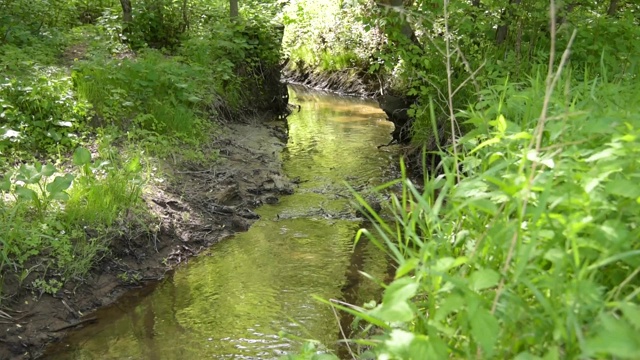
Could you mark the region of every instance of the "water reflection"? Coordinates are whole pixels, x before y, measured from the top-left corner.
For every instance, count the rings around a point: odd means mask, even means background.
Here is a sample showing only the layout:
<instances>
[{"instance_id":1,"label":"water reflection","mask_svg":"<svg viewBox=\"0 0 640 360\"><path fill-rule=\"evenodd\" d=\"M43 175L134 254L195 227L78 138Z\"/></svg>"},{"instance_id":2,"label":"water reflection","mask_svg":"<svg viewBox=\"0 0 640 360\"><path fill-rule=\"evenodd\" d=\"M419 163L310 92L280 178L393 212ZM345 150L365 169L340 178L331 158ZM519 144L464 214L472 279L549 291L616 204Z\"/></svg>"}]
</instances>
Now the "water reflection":
<instances>
[{"instance_id":1,"label":"water reflection","mask_svg":"<svg viewBox=\"0 0 640 360\"><path fill-rule=\"evenodd\" d=\"M295 194L284 198L276 205L266 205L257 211L263 217L248 231L213 247L208 254L197 259L160 284L149 294L131 294L114 306L98 312L99 322L73 334L47 358L56 359L203 359L207 358L260 359L275 358L298 347L300 342L277 336L281 330L303 338L313 338L332 345L339 338L335 316L330 308L314 300L311 295L342 299L362 303L377 296L378 288L374 284L359 281L357 270L363 270L379 278L385 277L387 265L383 254L364 243L353 251L353 236L361 224L337 215L348 213L348 192L343 181L359 186L379 184L392 159L391 153L377 151L376 146L388 142L391 125L384 120L384 114L371 102L323 94L300 92L291 92L291 101L301 105L301 111L289 117L290 141L283 155L285 172L291 177L299 177L302 183Z\"/></svg>"}]
</instances>

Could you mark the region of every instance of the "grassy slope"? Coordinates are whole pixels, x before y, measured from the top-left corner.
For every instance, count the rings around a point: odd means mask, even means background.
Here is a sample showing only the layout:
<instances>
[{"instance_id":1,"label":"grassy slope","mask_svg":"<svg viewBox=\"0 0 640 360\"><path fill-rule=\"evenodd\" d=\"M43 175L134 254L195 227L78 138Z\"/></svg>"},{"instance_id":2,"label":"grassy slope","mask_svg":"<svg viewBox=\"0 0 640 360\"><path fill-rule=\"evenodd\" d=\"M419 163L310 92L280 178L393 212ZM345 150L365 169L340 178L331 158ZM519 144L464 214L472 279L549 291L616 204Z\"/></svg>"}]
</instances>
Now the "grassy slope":
<instances>
[{"instance_id":1,"label":"grassy slope","mask_svg":"<svg viewBox=\"0 0 640 360\"><path fill-rule=\"evenodd\" d=\"M153 49L144 49L134 52L121 42L117 26L111 26L107 17L107 24L89 25L27 38L27 43L0 45L0 66L7 70L0 82L0 102L4 121L0 133L0 142L2 179L0 183L0 284L17 283L37 293L57 293L66 281L82 278L97 261L110 253L112 242L126 233L154 233L151 216L141 196L148 184L167 175L158 172L163 158L183 163L214 163L217 157L217 150L208 145L218 129L210 119L249 110L258 102L245 92L261 77L250 69L262 61L273 62L278 56L277 36L250 24L245 26L217 23L211 31L233 41L220 41L207 32L193 34L169 56ZM250 43L255 36L262 37L261 43Z\"/></svg>"}]
</instances>

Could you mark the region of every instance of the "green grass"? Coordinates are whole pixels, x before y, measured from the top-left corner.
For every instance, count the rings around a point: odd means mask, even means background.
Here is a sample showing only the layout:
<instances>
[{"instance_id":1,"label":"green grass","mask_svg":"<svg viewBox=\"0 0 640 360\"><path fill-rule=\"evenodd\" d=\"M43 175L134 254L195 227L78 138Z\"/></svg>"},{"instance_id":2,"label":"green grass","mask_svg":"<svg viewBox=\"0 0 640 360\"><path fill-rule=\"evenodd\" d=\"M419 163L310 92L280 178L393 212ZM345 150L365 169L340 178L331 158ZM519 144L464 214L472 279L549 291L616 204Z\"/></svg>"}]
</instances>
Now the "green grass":
<instances>
[{"instance_id":1,"label":"green grass","mask_svg":"<svg viewBox=\"0 0 640 360\"><path fill-rule=\"evenodd\" d=\"M144 213L140 196L144 183L139 159L135 157L127 160L121 156L105 158L99 155L93 159L87 150L78 147L74 155L74 165L63 169L57 169L51 165L44 165L39 173L28 165L6 172L1 184L0 221L2 252L0 268L1 279L12 274L23 281L29 273L38 273L37 281L41 285L54 278L61 285L69 279L82 277L109 247L109 240L118 234L119 223L129 214L136 215ZM48 291L56 292L59 287L49 287ZM27 179L24 174L31 175Z\"/></svg>"},{"instance_id":2,"label":"green grass","mask_svg":"<svg viewBox=\"0 0 640 360\"><path fill-rule=\"evenodd\" d=\"M141 54L136 59L114 60L97 59L79 64L73 74L78 94L92 105L98 115L111 125L115 125L126 131L145 130L168 136L182 136L188 138L205 136L207 123L202 120L203 112L201 108L206 98L206 80L209 74L205 69L185 64L154 51L150 50Z\"/></svg>"},{"instance_id":3,"label":"green grass","mask_svg":"<svg viewBox=\"0 0 640 360\"><path fill-rule=\"evenodd\" d=\"M354 68L363 69L363 63L356 53L348 50L342 50L338 51L328 50L316 52L305 46L301 46L292 50L291 51L290 58L294 66L300 61L307 66L325 72L339 71Z\"/></svg>"},{"instance_id":4,"label":"green grass","mask_svg":"<svg viewBox=\"0 0 640 360\"><path fill-rule=\"evenodd\" d=\"M251 91L262 84L265 67L275 66L280 56L276 32L260 12L234 23L217 15L228 14L221 5L190 3L195 14L189 29L183 28L180 34L172 32L169 49L150 49L145 46L144 39L157 37L154 25L171 33L183 20L182 7L167 6L163 11L180 14L170 22L156 17L150 11L136 18L129 42L125 42L119 7L104 9L108 4L86 5L96 17L92 25L77 26L76 8L70 5L55 11L34 3L13 2L2 26L5 37L0 45L0 68L4 70L0 82L0 234L0 301L3 285L10 278L37 292L57 293L67 281L81 279L95 263L115 249L113 240L123 236L122 229L134 227L141 232L147 231L149 211L140 197L146 184L164 159L172 159L174 163L214 163L218 152L211 146L210 139L217 129L212 120L223 115L217 112L222 108L231 112L243 107L252 108L257 100ZM32 7L42 10L45 22L38 24L29 22ZM273 94L259 95L271 99Z\"/></svg>"},{"instance_id":5,"label":"green grass","mask_svg":"<svg viewBox=\"0 0 640 360\"><path fill-rule=\"evenodd\" d=\"M640 276L640 193L637 155L640 150L640 107L635 100L640 96L640 88L635 81L608 82L585 75L586 80L561 82L551 98L549 116L542 133L536 130L545 92L544 80L538 76L525 85L502 84L487 90L485 106L472 106L460 116L475 128L461 139L458 163L462 164L463 173L457 174L453 154L443 152L443 175L426 172L424 190L420 190L404 175L400 180L402 191L389 205L396 221L390 222L371 210L377 231L371 233L361 230L358 241L368 239L386 251L397 264L395 280L386 287L383 301L372 309L355 311L356 315L366 323L383 330L382 335L368 336L368 326L357 343L372 345L375 355L396 358L636 358L640 352L640 343L635 335L640 329ZM539 136L540 148L534 146Z\"/></svg>"}]
</instances>

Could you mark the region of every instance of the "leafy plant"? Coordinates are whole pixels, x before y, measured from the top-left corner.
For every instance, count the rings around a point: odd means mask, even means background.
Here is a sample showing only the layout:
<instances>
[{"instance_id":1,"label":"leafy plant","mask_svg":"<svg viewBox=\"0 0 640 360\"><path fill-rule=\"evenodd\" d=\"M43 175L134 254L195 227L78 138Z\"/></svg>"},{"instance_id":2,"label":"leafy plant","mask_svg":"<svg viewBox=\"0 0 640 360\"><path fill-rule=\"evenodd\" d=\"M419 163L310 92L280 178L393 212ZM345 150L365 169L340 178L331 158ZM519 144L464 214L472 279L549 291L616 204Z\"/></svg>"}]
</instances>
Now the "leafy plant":
<instances>
[{"instance_id":1,"label":"leafy plant","mask_svg":"<svg viewBox=\"0 0 640 360\"><path fill-rule=\"evenodd\" d=\"M40 215L44 214L52 200L66 200L70 197L66 191L70 186L74 178L73 174L67 174L55 177L51 182L47 180L57 172L55 167L49 164L43 165L37 161L34 165L24 164L15 172L5 174L4 178L0 184L0 191L13 194L16 201L23 200L31 201ZM35 186L36 190L31 189Z\"/></svg>"},{"instance_id":2,"label":"leafy plant","mask_svg":"<svg viewBox=\"0 0 640 360\"><path fill-rule=\"evenodd\" d=\"M421 191L403 174L402 192L389 203L394 219L390 222L371 209L363 199L358 199L370 212L376 232L359 231L359 239L365 237L386 251L397 264L395 280L386 287L382 302L371 309L340 307L367 323L360 344L373 345L377 357L400 358L515 358L600 357L636 358L640 352L640 344L632 334L637 333L638 286L637 270L640 263L640 235L638 231L640 190L631 179L638 177L635 156L640 149L640 119L636 111L620 107L612 95L638 96L638 89L630 90L625 83L607 83L596 89L590 81L572 86L567 108L551 106L556 122L549 122L542 133L536 118L529 115L541 106L545 88L535 79L529 87L486 98L492 105L479 112L471 109L463 114L475 129L460 140L465 151L459 160L464 172L459 174L452 154L442 154L444 175L429 174ZM552 98L550 104L565 103L565 93ZM367 336L372 327L383 329L384 335ZM530 146L538 137L540 146ZM613 335L618 341L607 341Z\"/></svg>"}]
</instances>

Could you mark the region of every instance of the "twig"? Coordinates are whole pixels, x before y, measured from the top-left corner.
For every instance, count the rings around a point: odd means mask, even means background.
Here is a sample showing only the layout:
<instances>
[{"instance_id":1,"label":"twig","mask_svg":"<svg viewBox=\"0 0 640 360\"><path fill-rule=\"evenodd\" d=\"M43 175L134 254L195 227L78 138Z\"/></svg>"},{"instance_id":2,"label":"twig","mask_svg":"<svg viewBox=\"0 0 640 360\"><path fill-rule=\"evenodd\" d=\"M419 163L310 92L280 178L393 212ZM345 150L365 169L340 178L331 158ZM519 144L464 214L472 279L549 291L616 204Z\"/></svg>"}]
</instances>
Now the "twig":
<instances>
[{"instance_id":1,"label":"twig","mask_svg":"<svg viewBox=\"0 0 640 360\"><path fill-rule=\"evenodd\" d=\"M443 5L445 29L446 54L447 76L447 85L448 97L449 113L451 125L451 135L454 159L454 164L456 172L457 181L460 182L461 178L458 163L459 162L457 150L456 129L456 120L453 107L453 98L452 79L451 50L450 41L451 35L449 31L448 14L448 10L449 0L445 0Z\"/></svg>"},{"instance_id":2,"label":"twig","mask_svg":"<svg viewBox=\"0 0 640 360\"><path fill-rule=\"evenodd\" d=\"M81 320L75 323L63 326L59 328L52 330L52 332L58 332L72 328L88 323L92 323L98 320L97 317L93 317L87 319Z\"/></svg>"},{"instance_id":3,"label":"twig","mask_svg":"<svg viewBox=\"0 0 640 360\"><path fill-rule=\"evenodd\" d=\"M582 140L556 144L547 146L548 147L541 148L541 151L545 151L552 150L558 148L562 148L566 146L574 145L578 145L589 142L593 140L593 138L589 138Z\"/></svg>"},{"instance_id":4,"label":"twig","mask_svg":"<svg viewBox=\"0 0 640 360\"><path fill-rule=\"evenodd\" d=\"M75 310L70 307L64 300L61 300L62 303L68 311L72 313L74 316L78 318L81 317L81 314Z\"/></svg>"},{"instance_id":5,"label":"twig","mask_svg":"<svg viewBox=\"0 0 640 360\"><path fill-rule=\"evenodd\" d=\"M628 276L623 282L618 285L617 289L613 295L614 298L618 296L623 288L637 275L640 273L640 267L639 267L635 269L633 273Z\"/></svg>"},{"instance_id":6,"label":"twig","mask_svg":"<svg viewBox=\"0 0 640 360\"><path fill-rule=\"evenodd\" d=\"M475 74L476 74L485 66L486 62L486 59L476 70L471 73L470 74L458 87L454 90L452 95L455 95L469 80L473 80L474 85L475 85L478 92L480 91L477 83L475 80ZM470 73L470 68L469 71Z\"/></svg>"},{"instance_id":7,"label":"twig","mask_svg":"<svg viewBox=\"0 0 640 360\"><path fill-rule=\"evenodd\" d=\"M330 299L330 303L331 302L345 306L361 312L365 310L365 309L352 304L347 303L340 300L334 299Z\"/></svg>"},{"instance_id":8,"label":"twig","mask_svg":"<svg viewBox=\"0 0 640 360\"><path fill-rule=\"evenodd\" d=\"M351 355L352 359L356 360L356 357L351 348L348 340L341 324L340 325L340 320L336 310L334 306L330 306L333 312L335 317L341 333L348 350L350 355Z\"/></svg>"},{"instance_id":9,"label":"twig","mask_svg":"<svg viewBox=\"0 0 640 360\"><path fill-rule=\"evenodd\" d=\"M457 42L455 43L456 47L459 54L467 72L470 73L470 76L473 82L475 88L477 93L479 93L481 89L474 75L486 64L486 58L483 62L483 63L477 70L473 72L471 71L471 67L464 54L459 46Z\"/></svg>"},{"instance_id":10,"label":"twig","mask_svg":"<svg viewBox=\"0 0 640 360\"><path fill-rule=\"evenodd\" d=\"M11 316L7 313L1 310L0 311L0 318L4 318L9 320L13 319L12 316Z\"/></svg>"}]
</instances>

